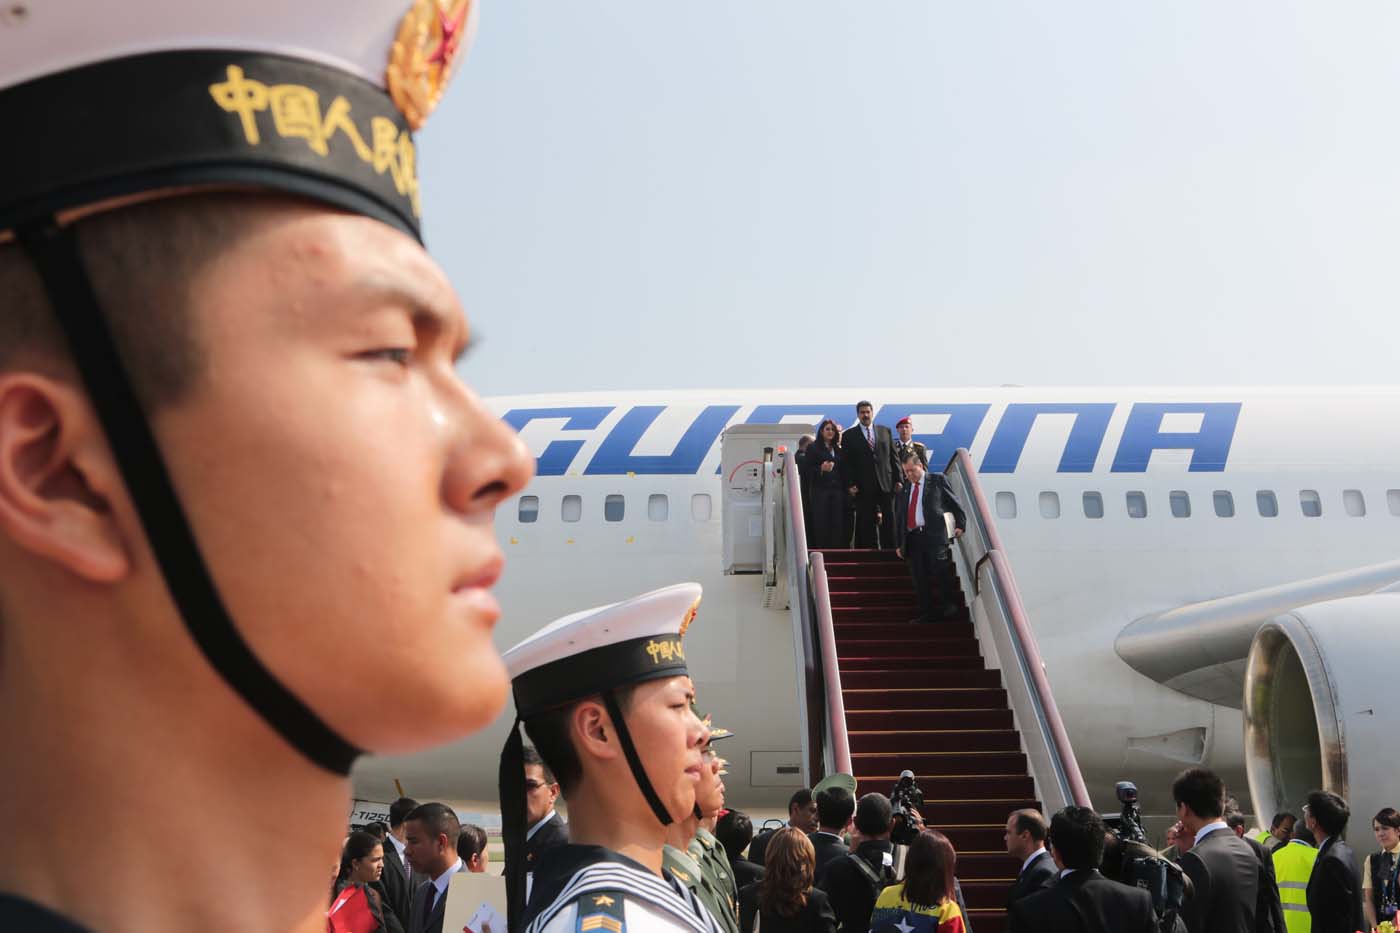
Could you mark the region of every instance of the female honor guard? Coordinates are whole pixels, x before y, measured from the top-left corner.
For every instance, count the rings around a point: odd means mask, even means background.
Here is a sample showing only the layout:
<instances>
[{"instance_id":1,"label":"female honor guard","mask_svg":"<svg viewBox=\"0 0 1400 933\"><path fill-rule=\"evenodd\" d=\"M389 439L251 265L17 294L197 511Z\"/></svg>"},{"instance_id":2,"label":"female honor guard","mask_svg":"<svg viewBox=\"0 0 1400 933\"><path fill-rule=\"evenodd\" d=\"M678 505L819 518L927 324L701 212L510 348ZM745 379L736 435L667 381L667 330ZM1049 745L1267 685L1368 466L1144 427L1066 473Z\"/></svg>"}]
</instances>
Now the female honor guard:
<instances>
[{"instance_id":1,"label":"female honor guard","mask_svg":"<svg viewBox=\"0 0 1400 933\"><path fill-rule=\"evenodd\" d=\"M650 931L724 932L692 893L661 867L667 826L693 815L708 732L691 710L693 687L687 673L682 637L695 616L702 590L697 584L682 584L562 618L505 653L518 714L501 758L500 787L508 879L524 879L523 871L510 870L523 856L525 809L520 722L559 783L569 811L570 844L547 851L536 863L528 906L520 882L507 880L510 929L539 933Z\"/></svg>"},{"instance_id":2,"label":"female honor guard","mask_svg":"<svg viewBox=\"0 0 1400 933\"><path fill-rule=\"evenodd\" d=\"M506 700L506 674L490 638L499 611L488 591L503 566L491 526L495 506L529 481L532 463L520 440L460 381L453 364L468 343L468 324L447 278L422 247L414 130L423 124L471 42L474 0L135 0L7 3L0 24L0 322L0 715L7 745L0 775L0 825L23 844L0 847L0 930L189 931L326 929L326 870L344 837L352 764L363 750L408 752L443 744L490 723ZM386 671L401 673L387 702L364 702ZM248 834L253 814L276 814L274 836ZM90 844L92 813L100 813L111 844Z\"/></svg>"}]
</instances>

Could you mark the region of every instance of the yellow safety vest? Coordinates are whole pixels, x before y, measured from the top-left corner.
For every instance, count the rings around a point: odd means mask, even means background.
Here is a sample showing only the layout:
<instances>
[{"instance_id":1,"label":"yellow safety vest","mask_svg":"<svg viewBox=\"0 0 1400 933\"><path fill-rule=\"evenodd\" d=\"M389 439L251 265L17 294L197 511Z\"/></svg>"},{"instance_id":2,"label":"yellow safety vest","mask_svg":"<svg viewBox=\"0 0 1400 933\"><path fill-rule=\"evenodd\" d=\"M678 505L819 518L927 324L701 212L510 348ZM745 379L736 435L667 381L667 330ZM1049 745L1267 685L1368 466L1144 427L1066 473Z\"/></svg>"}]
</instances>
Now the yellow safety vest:
<instances>
[{"instance_id":1,"label":"yellow safety vest","mask_svg":"<svg viewBox=\"0 0 1400 933\"><path fill-rule=\"evenodd\" d=\"M1264 844L1272 837L1272 833L1268 830L1261 830L1255 834L1253 838L1259 843Z\"/></svg>"},{"instance_id":2,"label":"yellow safety vest","mask_svg":"<svg viewBox=\"0 0 1400 933\"><path fill-rule=\"evenodd\" d=\"M1318 850L1302 842L1291 841L1273 851L1274 866L1285 920L1288 933L1311 933L1311 917L1307 907L1306 890L1311 873L1318 856Z\"/></svg>"}]
</instances>

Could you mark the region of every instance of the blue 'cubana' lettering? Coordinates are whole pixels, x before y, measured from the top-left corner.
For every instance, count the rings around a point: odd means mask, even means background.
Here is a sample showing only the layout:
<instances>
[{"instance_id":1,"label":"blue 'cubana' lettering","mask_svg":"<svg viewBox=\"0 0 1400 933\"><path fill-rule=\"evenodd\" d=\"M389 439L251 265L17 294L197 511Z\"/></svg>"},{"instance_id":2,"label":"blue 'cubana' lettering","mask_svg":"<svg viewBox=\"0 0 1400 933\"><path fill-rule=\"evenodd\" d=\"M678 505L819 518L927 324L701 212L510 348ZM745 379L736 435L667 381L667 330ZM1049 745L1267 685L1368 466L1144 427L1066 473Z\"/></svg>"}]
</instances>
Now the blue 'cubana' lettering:
<instances>
[{"instance_id":1,"label":"blue 'cubana' lettering","mask_svg":"<svg viewBox=\"0 0 1400 933\"><path fill-rule=\"evenodd\" d=\"M1193 451L1188 472L1222 472L1225 467L1241 408L1241 403L1135 403L1129 415L1110 471L1115 472L1146 472L1153 449L1188 449ZM1162 418L1168 414L1196 414L1202 416L1200 430L1193 432L1161 432Z\"/></svg>"},{"instance_id":2,"label":"blue 'cubana' lettering","mask_svg":"<svg viewBox=\"0 0 1400 933\"><path fill-rule=\"evenodd\" d=\"M1011 473L1015 471L1036 418L1042 414L1070 414L1075 416L1057 471L1061 473L1092 472L1105 436L1115 405L1111 403L1067 404L1012 403L1006 407L979 467L982 473Z\"/></svg>"},{"instance_id":3,"label":"blue 'cubana' lettering","mask_svg":"<svg viewBox=\"0 0 1400 933\"><path fill-rule=\"evenodd\" d=\"M502 419L519 433L530 422L536 420L566 420L561 430L572 431L593 431L614 410L612 406L596 406L592 407L570 407L531 409L514 409L506 413ZM537 459L537 474L541 476L561 476L565 474L578 452L583 446L584 440L560 440L551 442Z\"/></svg>"},{"instance_id":4,"label":"blue 'cubana' lettering","mask_svg":"<svg viewBox=\"0 0 1400 933\"><path fill-rule=\"evenodd\" d=\"M1153 450L1176 449L1192 450L1189 472L1219 472L1224 471L1242 406L1238 403L1133 403L1111 466L1111 472L1146 472ZM698 473L723 429L740 409L738 405L709 405L699 412L669 455L637 455L633 452L645 433L666 410L666 406L636 406L627 411L606 436L583 472L587 475L682 475ZM1012 473L1017 469L1031 430L1040 415L1074 415L1074 420L1057 468L1057 473L1089 473L1094 470L1115 408L1115 403L1009 403L1002 414L979 467L983 473ZM914 438L927 446L931 465L946 463L958 448L970 448L991 407L987 404L886 404L874 419L881 424L892 424L904 416L939 415L948 417L941 432L916 432ZM502 419L519 431L534 420L562 420L561 431L592 432L615 410L611 405L510 410ZM853 407L847 404L768 404L755 407L745 423L771 424L804 414L813 425L828 417L839 424L855 422ZM584 445L584 439L552 440L538 457L537 473L542 476L564 476ZM1169 432L1160 430L1164 416L1174 413L1201 416L1200 430Z\"/></svg>"},{"instance_id":5,"label":"blue 'cubana' lettering","mask_svg":"<svg viewBox=\"0 0 1400 933\"><path fill-rule=\"evenodd\" d=\"M624 475L628 473L655 475L680 475L697 473L705 457L728 422L739 409L737 405L714 405L705 408L685 432L671 454L659 456L636 456L632 452L644 433L664 410L666 406L638 406L631 409L618 423L603 442L585 470L585 475Z\"/></svg>"}]
</instances>

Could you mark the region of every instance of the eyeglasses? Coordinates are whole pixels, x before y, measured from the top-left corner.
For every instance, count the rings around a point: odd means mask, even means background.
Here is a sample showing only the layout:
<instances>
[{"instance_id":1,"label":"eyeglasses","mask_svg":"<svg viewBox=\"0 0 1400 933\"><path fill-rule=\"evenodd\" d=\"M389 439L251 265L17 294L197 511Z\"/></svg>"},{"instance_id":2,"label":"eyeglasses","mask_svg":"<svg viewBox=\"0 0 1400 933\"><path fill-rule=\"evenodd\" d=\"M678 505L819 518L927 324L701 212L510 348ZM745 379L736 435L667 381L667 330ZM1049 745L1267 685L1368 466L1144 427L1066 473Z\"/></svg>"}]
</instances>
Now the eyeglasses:
<instances>
[{"instance_id":1,"label":"eyeglasses","mask_svg":"<svg viewBox=\"0 0 1400 933\"><path fill-rule=\"evenodd\" d=\"M525 788L528 793L532 793L542 788L546 788L552 786L549 784L544 782L536 781L532 779L527 779L525 782Z\"/></svg>"}]
</instances>

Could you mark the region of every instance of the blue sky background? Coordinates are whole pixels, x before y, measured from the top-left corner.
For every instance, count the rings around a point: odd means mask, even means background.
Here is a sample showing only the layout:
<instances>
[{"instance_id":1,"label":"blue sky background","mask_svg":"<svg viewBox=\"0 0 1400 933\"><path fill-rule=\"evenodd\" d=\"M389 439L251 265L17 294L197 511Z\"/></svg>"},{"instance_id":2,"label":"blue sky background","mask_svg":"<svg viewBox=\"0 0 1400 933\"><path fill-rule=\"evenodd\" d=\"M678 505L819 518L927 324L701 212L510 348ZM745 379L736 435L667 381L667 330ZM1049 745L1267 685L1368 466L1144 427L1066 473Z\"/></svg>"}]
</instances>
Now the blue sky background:
<instances>
[{"instance_id":1,"label":"blue sky background","mask_svg":"<svg viewBox=\"0 0 1400 933\"><path fill-rule=\"evenodd\" d=\"M1047 384L1341 384L1397 382L1396 298L1400 275L1400 6L1383 2L937 3L918 0L716 0L696 5L640 0L484 0L478 41L420 140L427 236L484 339L461 372L483 394L633 388Z\"/></svg>"}]
</instances>

